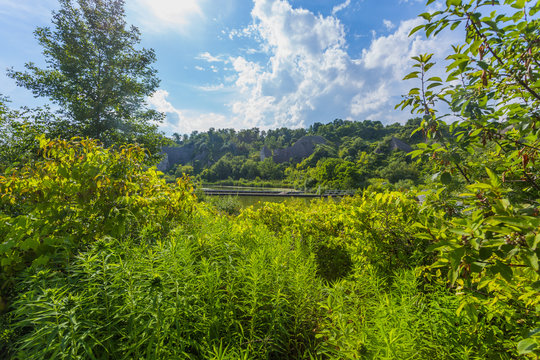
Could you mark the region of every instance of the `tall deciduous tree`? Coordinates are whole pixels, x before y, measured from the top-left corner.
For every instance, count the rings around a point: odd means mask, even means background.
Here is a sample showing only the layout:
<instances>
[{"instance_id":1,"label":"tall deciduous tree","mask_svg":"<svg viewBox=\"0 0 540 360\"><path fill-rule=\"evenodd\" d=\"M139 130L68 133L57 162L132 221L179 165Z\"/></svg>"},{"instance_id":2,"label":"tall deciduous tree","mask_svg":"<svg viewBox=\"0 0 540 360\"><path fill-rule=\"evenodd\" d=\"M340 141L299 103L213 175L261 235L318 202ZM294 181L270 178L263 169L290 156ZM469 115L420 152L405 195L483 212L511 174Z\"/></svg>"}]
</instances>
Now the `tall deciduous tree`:
<instances>
[{"instance_id":1,"label":"tall deciduous tree","mask_svg":"<svg viewBox=\"0 0 540 360\"><path fill-rule=\"evenodd\" d=\"M132 142L139 142L154 150L161 140L156 125L162 118L162 114L148 108L144 99L153 93L159 85L156 71L152 66L156 59L154 51L150 49L136 49L140 41L140 32L136 27L127 25L125 19L124 0L60 0L60 10L53 13L52 26L36 28L35 35L43 49L47 65L45 69L40 68L31 62L26 64L26 71L8 70L8 75L17 81L18 85L28 88L37 96L47 97L60 107L62 114L70 120L78 135L99 139L106 144Z\"/></svg>"}]
</instances>

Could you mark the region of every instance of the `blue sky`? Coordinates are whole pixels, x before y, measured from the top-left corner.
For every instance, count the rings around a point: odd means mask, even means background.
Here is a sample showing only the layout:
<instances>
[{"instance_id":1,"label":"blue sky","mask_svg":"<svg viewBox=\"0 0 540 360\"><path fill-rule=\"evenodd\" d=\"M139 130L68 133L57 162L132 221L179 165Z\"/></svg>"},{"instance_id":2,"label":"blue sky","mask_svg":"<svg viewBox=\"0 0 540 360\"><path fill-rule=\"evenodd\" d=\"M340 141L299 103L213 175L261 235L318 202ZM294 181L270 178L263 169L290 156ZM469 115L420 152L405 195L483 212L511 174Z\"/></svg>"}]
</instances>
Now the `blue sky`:
<instances>
[{"instance_id":1,"label":"blue sky","mask_svg":"<svg viewBox=\"0 0 540 360\"><path fill-rule=\"evenodd\" d=\"M166 113L167 117L161 128L166 134L200 131L210 128L267 128L308 126L315 122L329 122L336 118L359 120L378 120L384 123L405 122L412 115L394 110L394 106L413 84L401 81L412 65L409 57L426 52L435 53L435 59L441 61L449 52L450 45L459 42L459 34L447 32L434 39L425 39L419 34L409 38L408 32L421 21L416 15L425 11L425 1L411 0L126 0L128 22L139 27L142 33L142 46L155 49L158 59L156 64L161 82L160 88L148 101L151 106ZM51 11L58 7L57 0L0 0L0 93L10 97L13 106L45 104L47 99L34 99L29 91L17 87L13 81L4 75L8 66L20 71L28 60L44 65L40 49L32 34L36 26L46 26L50 23Z\"/></svg>"}]
</instances>

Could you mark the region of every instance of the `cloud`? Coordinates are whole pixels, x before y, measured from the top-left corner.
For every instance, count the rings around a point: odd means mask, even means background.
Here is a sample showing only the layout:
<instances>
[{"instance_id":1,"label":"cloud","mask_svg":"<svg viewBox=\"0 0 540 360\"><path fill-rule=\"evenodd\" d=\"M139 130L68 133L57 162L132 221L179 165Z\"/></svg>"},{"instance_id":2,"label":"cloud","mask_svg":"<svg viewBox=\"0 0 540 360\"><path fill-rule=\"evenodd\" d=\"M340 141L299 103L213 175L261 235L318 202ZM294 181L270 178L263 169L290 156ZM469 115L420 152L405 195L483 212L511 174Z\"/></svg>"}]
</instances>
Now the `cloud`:
<instances>
[{"instance_id":1,"label":"cloud","mask_svg":"<svg viewBox=\"0 0 540 360\"><path fill-rule=\"evenodd\" d=\"M351 2L351 0L346 0L345 2L338 5L334 7L332 11L332 15L335 16L337 13L338 12L343 10L349 6Z\"/></svg>"},{"instance_id":2,"label":"cloud","mask_svg":"<svg viewBox=\"0 0 540 360\"><path fill-rule=\"evenodd\" d=\"M208 85L198 86L197 88L200 90L207 92L213 92L225 89L225 87L223 83L221 83L217 85Z\"/></svg>"},{"instance_id":3,"label":"cloud","mask_svg":"<svg viewBox=\"0 0 540 360\"><path fill-rule=\"evenodd\" d=\"M251 14L253 22L248 31L237 30L235 34L250 35L265 52L253 58L240 51L238 55L227 58L204 52L198 57L211 63L226 62L232 67L222 81L226 83L227 96L225 102L230 111L227 115L211 113L205 114L176 109L168 101L166 92L158 92L151 102L157 109L174 115L181 120L176 124L171 122L168 126L179 131L205 130L209 127L230 127L241 128L258 127L262 129L281 127L298 127L307 126L315 122L327 122L336 118L360 120L369 119L385 123L404 122L412 115L393 109L408 89L418 85L412 81L401 81L411 69L412 63L411 57L426 52L435 52L433 60L441 62L449 52L450 44L457 42L459 35L452 32L439 34L437 38L426 39L418 33L412 37L408 36L410 30L422 22L419 18L403 21L398 24L387 23L389 34L381 35L374 33L370 45L356 57L349 55L345 27L335 16L323 16L301 8L295 8L286 0L255 0ZM199 91L214 91L223 89L221 84L216 86L201 86ZM434 68L432 76L441 75L443 70Z\"/></svg>"},{"instance_id":4,"label":"cloud","mask_svg":"<svg viewBox=\"0 0 540 360\"><path fill-rule=\"evenodd\" d=\"M171 30L176 32L185 33L189 27L195 21L199 21L205 18L201 5L201 0L133 0L127 2L127 6L135 13L139 21L146 31L150 31L156 33L166 32Z\"/></svg>"},{"instance_id":5,"label":"cloud","mask_svg":"<svg viewBox=\"0 0 540 360\"><path fill-rule=\"evenodd\" d=\"M395 32L385 36L374 36L370 47L364 50L360 58L354 59L348 54L344 27L337 18L318 15L304 9L293 8L287 0L256 0L252 14L258 37L269 55L268 62L258 62L239 56L231 60L237 76L235 84L238 92L237 100L230 103L234 118L240 123L264 128L283 126L298 127L305 126L317 121L326 122L338 117L379 120L383 122L405 121L409 116L393 111L394 106L400 99L400 95L406 93L411 84L405 84L401 80L412 64L409 57L425 52L438 52L442 54L449 48L450 42L445 40L427 40L417 36L409 39L408 32L422 20L417 19L401 22Z\"/></svg>"},{"instance_id":6,"label":"cloud","mask_svg":"<svg viewBox=\"0 0 540 360\"><path fill-rule=\"evenodd\" d=\"M227 60L225 60L220 56L214 56L209 53L210 52L205 52L200 54L199 54L196 59L203 60L211 63L214 62L224 62Z\"/></svg>"},{"instance_id":7,"label":"cloud","mask_svg":"<svg viewBox=\"0 0 540 360\"><path fill-rule=\"evenodd\" d=\"M228 35L229 39L242 38L248 38L255 37L258 35L258 31L257 27L253 24L248 25L248 26L241 29L233 29L229 31Z\"/></svg>"},{"instance_id":8,"label":"cloud","mask_svg":"<svg viewBox=\"0 0 540 360\"><path fill-rule=\"evenodd\" d=\"M237 75L236 84L239 95L231 105L234 116L243 124L250 123L261 128L283 126L297 127L305 126L317 121L326 122L338 117L347 118L380 120L385 123L399 121L403 122L410 116L393 110L394 106L413 84L401 81L412 65L411 57L420 53L435 52L435 59L442 60L453 40L451 36L440 35L437 39L425 39L418 35L409 38L408 34L413 27L421 23L421 19L402 21L394 32L385 36L374 35L370 46L364 50L359 58L353 58L348 54L344 27L337 18L318 15L304 9L294 8L286 0L255 0L252 15L259 39L269 55L268 62L255 62L239 55L232 62Z\"/></svg>"},{"instance_id":9,"label":"cloud","mask_svg":"<svg viewBox=\"0 0 540 360\"><path fill-rule=\"evenodd\" d=\"M159 128L167 134L179 133L180 134L189 134L195 131L206 130L212 127L217 128L237 128L239 127L223 114L209 113L201 113L197 111L179 109L173 106L168 100L169 94L166 90L160 89L147 99L147 103L159 111L166 113L167 117L163 124Z\"/></svg>"},{"instance_id":10,"label":"cloud","mask_svg":"<svg viewBox=\"0 0 540 360\"><path fill-rule=\"evenodd\" d=\"M383 23L386 29L390 31L391 30L395 28L395 24L392 21L385 19L384 18Z\"/></svg>"}]
</instances>

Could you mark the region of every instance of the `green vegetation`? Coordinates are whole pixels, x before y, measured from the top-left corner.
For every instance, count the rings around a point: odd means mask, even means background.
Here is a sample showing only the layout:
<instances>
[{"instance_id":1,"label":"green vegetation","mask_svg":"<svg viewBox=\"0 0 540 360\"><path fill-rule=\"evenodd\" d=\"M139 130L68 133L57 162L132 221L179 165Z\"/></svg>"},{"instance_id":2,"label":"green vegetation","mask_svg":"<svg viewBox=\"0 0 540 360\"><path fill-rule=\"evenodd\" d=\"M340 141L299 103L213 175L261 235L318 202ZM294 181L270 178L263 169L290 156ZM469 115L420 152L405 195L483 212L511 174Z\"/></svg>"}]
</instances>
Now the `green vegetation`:
<instances>
[{"instance_id":1,"label":"green vegetation","mask_svg":"<svg viewBox=\"0 0 540 360\"><path fill-rule=\"evenodd\" d=\"M233 197L200 202L187 175L170 184L161 173L148 165L151 155L137 144L104 146L98 140L76 137L69 140L47 138L65 124L51 119L48 111L11 111L3 97L0 104L0 359L531 359L540 358L540 234L538 166L540 115L539 35L540 22L534 18L540 5L518 0L504 2L516 9L515 14L498 15L498 1L449 1L440 10L422 15L428 22L417 28L430 36L445 28L466 24L466 41L449 56L447 81L429 74L434 65L429 54L415 56L414 71L405 77L419 83L400 103L421 117L403 127L340 121L303 130L278 130L261 135L255 130L210 132L183 137L182 144L207 149L205 157L174 170L204 179L228 166L242 175L262 166L304 186L357 187L366 189L337 202L320 199L309 202L268 203L243 209ZM318 134L328 140L308 157L292 165L252 159L253 169L242 169L240 158L254 156L262 145L285 147L307 134ZM424 135L425 141L410 140L415 147L408 157L398 151L387 157L392 137L401 131L411 139ZM432 177L423 179L424 191L389 191L389 179L394 187L408 187L429 171ZM439 102L447 103L450 113L441 115ZM452 116L460 120L448 126L442 119ZM229 146L221 140L229 132Z\"/></svg>"},{"instance_id":2,"label":"green vegetation","mask_svg":"<svg viewBox=\"0 0 540 360\"><path fill-rule=\"evenodd\" d=\"M271 183L278 186L292 186L301 190L336 189L348 190L366 188L372 179L384 179L391 184L397 184L398 188L409 188L424 182L423 167L406 156L407 152L393 146L394 139L399 139L407 145L414 145L422 141L422 136L412 134L420 124L420 119L409 120L406 125L395 124L384 127L380 122L366 121L360 122L337 119L330 123L324 124L317 123L306 129L280 129L261 131L257 128L237 131L233 129L211 129L206 132L194 132L188 136L173 136L177 146L184 150L186 154L179 164L174 164L167 172L169 177L181 177L186 174L197 180L209 183L227 185L249 184L253 186ZM270 152L290 147L305 136L317 136L325 139L327 143L315 145L314 151L303 158L277 163L270 157L261 160L261 151L265 146Z\"/></svg>"},{"instance_id":3,"label":"green vegetation","mask_svg":"<svg viewBox=\"0 0 540 360\"><path fill-rule=\"evenodd\" d=\"M413 112L423 114L421 129L429 140L412 154L417 157L430 157L438 173L440 182L430 192L429 212L442 205L448 221L433 217L425 223L437 243L431 248L439 253L439 260L432 266L447 269L449 282L462 297L459 310L474 319L483 311L507 318L508 326L521 327L521 340L517 346L521 354L540 353L540 286L539 265L540 221L538 210L540 195L540 169L536 163L540 149L539 133L540 119L540 63L539 20L533 16L540 11L540 2L504 1L516 11L512 14L498 13L498 2L483 1L477 2L447 1L446 9L422 15L428 22L412 31L425 30L426 35L435 34L448 26L466 25L466 43L454 47L455 53L448 56L447 80L429 76L431 55L415 56L415 71L405 77L420 80L420 87L411 89L402 106L411 106ZM460 120L451 124L452 137L441 132L443 119L449 115ZM447 104L452 112L441 115L435 106L440 102Z\"/></svg>"},{"instance_id":4,"label":"green vegetation","mask_svg":"<svg viewBox=\"0 0 540 360\"><path fill-rule=\"evenodd\" d=\"M368 193L336 203L320 200L312 203L266 204L259 210L247 209L232 218L196 201L185 180L168 187L155 171L143 169L144 153L132 146L121 151L102 148L91 140L51 141L41 140L43 158L28 168L15 169L0 181L2 196L2 238L11 239L2 246L2 277L15 281L5 283L1 293L10 310L3 318L2 348L7 357L35 359L52 358L329 358L394 358L398 353L423 358L466 358L470 352L482 357L503 352L514 353L512 346L504 346L507 332L485 321L452 320L459 301L440 282L427 279L418 269L434 260L426 251L429 242L418 227L421 215L416 200L400 193ZM470 333L478 326L476 333L491 341L472 341ZM49 201L33 200L46 195Z\"/></svg>"}]
</instances>

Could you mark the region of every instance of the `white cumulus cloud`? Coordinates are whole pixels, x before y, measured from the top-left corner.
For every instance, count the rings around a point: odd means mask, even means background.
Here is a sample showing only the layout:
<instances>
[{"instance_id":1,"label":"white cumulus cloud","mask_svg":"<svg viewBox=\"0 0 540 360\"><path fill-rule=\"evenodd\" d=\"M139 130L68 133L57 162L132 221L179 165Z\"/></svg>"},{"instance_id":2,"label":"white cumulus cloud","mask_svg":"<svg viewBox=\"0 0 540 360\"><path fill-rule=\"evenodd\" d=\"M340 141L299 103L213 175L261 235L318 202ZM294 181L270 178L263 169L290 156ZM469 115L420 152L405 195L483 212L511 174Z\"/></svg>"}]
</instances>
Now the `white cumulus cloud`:
<instances>
[{"instance_id":1,"label":"white cumulus cloud","mask_svg":"<svg viewBox=\"0 0 540 360\"><path fill-rule=\"evenodd\" d=\"M387 30L391 30L395 28L395 24L392 21L385 19L384 18L383 23Z\"/></svg>"},{"instance_id":2,"label":"white cumulus cloud","mask_svg":"<svg viewBox=\"0 0 540 360\"><path fill-rule=\"evenodd\" d=\"M194 131L206 130L212 127L219 128L236 127L232 121L223 114L209 113L202 113L198 111L179 109L172 105L168 100L169 94L166 90L160 89L147 99L147 103L159 111L166 113L167 117L165 121L161 126L161 130L168 134L178 133L181 134L188 134Z\"/></svg>"},{"instance_id":3,"label":"white cumulus cloud","mask_svg":"<svg viewBox=\"0 0 540 360\"><path fill-rule=\"evenodd\" d=\"M335 16L337 12L341 11L345 9L350 5L351 1L352 0L346 0L345 2L338 5L334 7L331 14Z\"/></svg>"},{"instance_id":4,"label":"white cumulus cloud","mask_svg":"<svg viewBox=\"0 0 540 360\"><path fill-rule=\"evenodd\" d=\"M145 31L160 32L173 31L184 33L194 21L199 21L205 18L201 5L202 1L198 0L132 0L127 2L127 7L135 13L139 21L143 26Z\"/></svg>"},{"instance_id":5,"label":"white cumulus cloud","mask_svg":"<svg viewBox=\"0 0 540 360\"><path fill-rule=\"evenodd\" d=\"M203 130L211 126L243 128L256 126L262 129L286 126L291 127L307 126L315 122L328 122L336 118L360 120L369 119L385 123L404 122L412 115L393 109L408 89L419 85L411 81L401 81L411 69L412 63L411 57L423 53L435 53L433 60L441 62L449 52L450 44L457 42L459 35L452 33L442 33L435 39L426 39L418 33L408 38L409 31L422 22L417 18L394 24L389 22L385 25L390 33L385 35L374 35L370 45L355 57L349 55L345 27L335 16L323 16L302 8L294 8L288 0L255 0L251 14L254 21L246 32L237 31L259 42L267 57L255 60L247 54L233 56L227 59L206 53L201 54L200 58L207 61L218 60L230 63L232 67L227 77L227 105L231 112L225 115L210 114L206 115L190 114L174 109L162 94L153 101L164 111L178 114L180 128ZM206 91L217 89L222 85L204 87Z\"/></svg>"},{"instance_id":6,"label":"white cumulus cloud","mask_svg":"<svg viewBox=\"0 0 540 360\"><path fill-rule=\"evenodd\" d=\"M212 55L208 52L203 52L197 56L197 59L212 63L213 62L222 62L224 61L221 56L214 56Z\"/></svg>"},{"instance_id":7,"label":"white cumulus cloud","mask_svg":"<svg viewBox=\"0 0 540 360\"><path fill-rule=\"evenodd\" d=\"M327 122L337 118L346 118L379 120L383 122L405 121L410 116L393 110L401 95L414 85L401 80L413 64L409 57L426 52L434 52L439 55L434 58L441 60L451 44L451 37L426 40L419 35L408 38L409 31L422 20L414 19L401 22L394 32L385 36L374 36L370 47L364 50L359 58L352 58L348 53L344 27L336 17L317 15L305 9L293 8L287 0L255 0L252 15L258 34L269 56L268 63L259 63L240 56L232 61L237 75L236 85L240 96L232 105L233 115L243 124L250 123L254 126L265 127L285 126L298 127L308 125L316 121Z\"/></svg>"}]
</instances>

